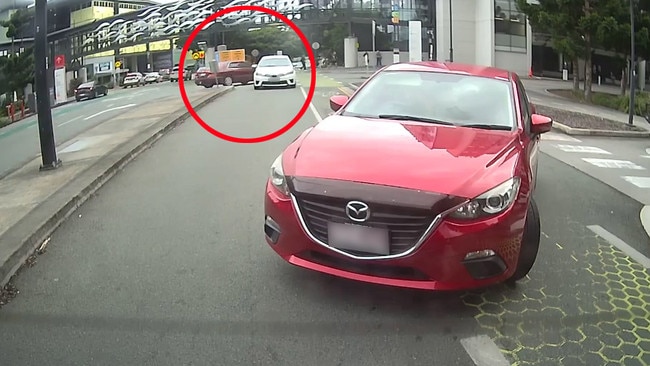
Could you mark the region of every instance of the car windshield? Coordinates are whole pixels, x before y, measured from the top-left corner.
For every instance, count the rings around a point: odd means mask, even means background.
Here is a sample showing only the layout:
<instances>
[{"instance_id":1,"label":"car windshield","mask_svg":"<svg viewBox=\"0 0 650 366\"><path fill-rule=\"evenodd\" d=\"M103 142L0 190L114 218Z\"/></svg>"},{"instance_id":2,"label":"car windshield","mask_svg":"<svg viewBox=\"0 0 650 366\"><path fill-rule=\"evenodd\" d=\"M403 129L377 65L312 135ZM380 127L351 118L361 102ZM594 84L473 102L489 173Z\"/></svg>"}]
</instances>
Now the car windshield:
<instances>
[{"instance_id":1,"label":"car windshield","mask_svg":"<svg viewBox=\"0 0 650 366\"><path fill-rule=\"evenodd\" d=\"M513 95L510 85L507 81L481 77L446 73L403 71L388 71L379 74L371 79L349 102L342 115L376 118L388 118L436 122L445 124L491 126L496 129L509 129L515 126Z\"/></svg>"},{"instance_id":2,"label":"car windshield","mask_svg":"<svg viewBox=\"0 0 650 366\"><path fill-rule=\"evenodd\" d=\"M139 76L138 74L134 73L130 73L125 76L127 77L135 77Z\"/></svg>"},{"instance_id":3,"label":"car windshield","mask_svg":"<svg viewBox=\"0 0 650 366\"><path fill-rule=\"evenodd\" d=\"M263 59L259 61L258 67L275 67L292 66L292 64L288 57L273 57L271 58L261 58Z\"/></svg>"},{"instance_id":4,"label":"car windshield","mask_svg":"<svg viewBox=\"0 0 650 366\"><path fill-rule=\"evenodd\" d=\"M92 88L94 86L94 82L89 82L82 84L78 87L79 89L84 88Z\"/></svg>"}]
</instances>

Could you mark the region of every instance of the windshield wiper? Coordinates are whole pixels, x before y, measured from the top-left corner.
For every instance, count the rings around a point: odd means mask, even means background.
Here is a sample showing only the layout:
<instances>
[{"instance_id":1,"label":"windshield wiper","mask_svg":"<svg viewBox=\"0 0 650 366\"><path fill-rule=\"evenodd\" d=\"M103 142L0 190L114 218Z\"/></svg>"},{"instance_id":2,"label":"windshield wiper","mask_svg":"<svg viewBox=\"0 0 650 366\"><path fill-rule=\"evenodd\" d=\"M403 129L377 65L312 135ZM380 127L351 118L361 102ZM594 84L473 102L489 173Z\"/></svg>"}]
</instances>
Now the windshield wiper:
<instances>
[{"instance_id":1,"label":"windshield wiper","mask_svg":"<svg viewBox=\"0 0 650 366\"><path fill-rule=\"evenodd\" d=\"M465 125L458 125L462 127L476 128L490 130L496 130L511 131L512 127L508 126L491 124L469 124Z\"/></svg>"},{"instance_id":2,"label":"windshield wiper","mask_svg":"<svg viewBox=\"0 0 650 366\"><path fill-rule=\"evenodd\" d=\"M378 118L383 119L389 119L407 121L423 122L444 125L449 125L451 126L455 124L449 122L432 119L421 117L405 115L389 114L383 114L378 116Z\"/></svg>"}]
</instances>

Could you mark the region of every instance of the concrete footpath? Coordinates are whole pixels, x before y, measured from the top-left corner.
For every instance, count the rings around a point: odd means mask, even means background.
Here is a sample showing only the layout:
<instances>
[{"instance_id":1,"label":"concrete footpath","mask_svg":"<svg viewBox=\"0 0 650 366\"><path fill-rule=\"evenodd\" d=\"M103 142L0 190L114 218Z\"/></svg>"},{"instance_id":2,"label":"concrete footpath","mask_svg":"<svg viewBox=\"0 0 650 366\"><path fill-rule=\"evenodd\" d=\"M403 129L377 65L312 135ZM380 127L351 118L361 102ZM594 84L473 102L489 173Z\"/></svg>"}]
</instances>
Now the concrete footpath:
<instances>
[{"instance_id":1,"label":"concrete footpath","mask_svg":"<svg viewBox=\"0 0 650 366\"><path fill-rule=\"evenodd\" d=\"M40 157L0 180L0 287L5 285L35 251L41 251L47 244L49 235L68 217L114 175L141 153L150 147L167 132L191 118L178 95L158 100L154 103L128 112L86 131L58 147L58 154L64 165L53 171L39 172ZM234 87L218 87L211 93L190 99L194 108L199 109L226 93L232 91Z\"/></svg>"}]
</instances>

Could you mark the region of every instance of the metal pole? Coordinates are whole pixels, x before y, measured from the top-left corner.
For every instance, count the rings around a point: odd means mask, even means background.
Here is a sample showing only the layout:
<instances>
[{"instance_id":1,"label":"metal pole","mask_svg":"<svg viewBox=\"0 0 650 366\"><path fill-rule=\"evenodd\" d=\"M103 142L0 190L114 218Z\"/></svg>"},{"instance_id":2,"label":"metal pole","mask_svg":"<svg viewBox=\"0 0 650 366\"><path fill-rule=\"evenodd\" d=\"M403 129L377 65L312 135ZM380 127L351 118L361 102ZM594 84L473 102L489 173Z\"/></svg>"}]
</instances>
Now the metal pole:
<instances>
[{"instance_id":1,"label":"metal pole","mask_svg":"<svg viewBox=\"0 0 650 366\"><path fill-rule=\"evenodd\" d=\"M630 67L630 95L629 114L629 118L628 122L631 126L633 124L635 112L635 65L636 58L635 47L635 32L634 11L634 7L633 0L629 0L630 8L631 32L631 60Z\"/></svg>"},{"instance_id":2,"label":"metal pole","mask_svg":"<svg viewBox=\"0 0 650 366\"><path fill-rule=\"evenodd\" d=\"M372 48L373 56L376 50L376 24L375 20L372 20Z\"/></svg>"},{"instance_id":3,"label":"metal pole","mask_svg":"<svg viewBox=\"0 0 650 366\"><path fill-rule=\"evenodd\" d=\"M449 58L450 62L453 62L454 57L453 50L453 25L452 4L452 0L449 0L449 40L450 44L449 53Z\"/></svg>"},{"instance_id":4,"label":"metal pole","mask_svg":"<svg viewBox=\"0 0 650 366\"><path fill-rule=\"evenodd\" d=\"M47 0L36 0L35 5L35 39L34 46L35 68L35 81L37 92L37 106L39 133L42 161L41 171L55 169L59 167L61 162L57 157L50 101L50 95L48 85L47 59L46 61L48 44L47 37Z\"/></svg>"}]
</instances>

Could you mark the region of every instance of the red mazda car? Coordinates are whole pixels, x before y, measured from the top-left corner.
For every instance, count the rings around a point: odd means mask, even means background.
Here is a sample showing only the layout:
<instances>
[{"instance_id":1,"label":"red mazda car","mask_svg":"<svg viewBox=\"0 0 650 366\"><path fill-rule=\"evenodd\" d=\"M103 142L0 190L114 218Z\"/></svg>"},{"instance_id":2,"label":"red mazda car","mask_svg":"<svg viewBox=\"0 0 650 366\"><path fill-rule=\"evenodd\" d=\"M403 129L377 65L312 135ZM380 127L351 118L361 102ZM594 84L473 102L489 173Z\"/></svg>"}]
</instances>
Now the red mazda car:
<instances>
[{"instance_id":1,"label":"red mazda car","mask_svg":"<svg viewBox=\"0 0 650 366\"><path fill-rule=\"evenodd\" d=\"M294 265L349 279L379 284L430 290L459 290L482 287L501 282L514 282L526 276L536 260L540 239L540 218L533 196L536 180L540 135L552 129L552 120L535 112L517 75L506 70L453 63L420 62L389 65L368 79L351 97L337 96L331 98L330 104L335 113L301 134L272 164L265 197L265 235L268 243L282 258Z\"/></svg>"}]
</instances>

